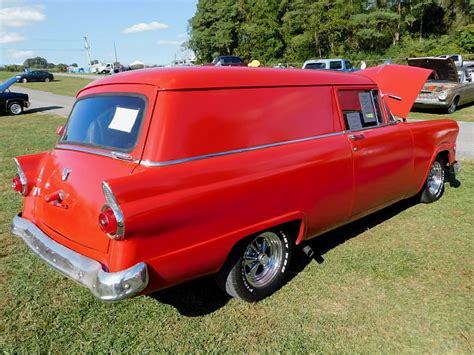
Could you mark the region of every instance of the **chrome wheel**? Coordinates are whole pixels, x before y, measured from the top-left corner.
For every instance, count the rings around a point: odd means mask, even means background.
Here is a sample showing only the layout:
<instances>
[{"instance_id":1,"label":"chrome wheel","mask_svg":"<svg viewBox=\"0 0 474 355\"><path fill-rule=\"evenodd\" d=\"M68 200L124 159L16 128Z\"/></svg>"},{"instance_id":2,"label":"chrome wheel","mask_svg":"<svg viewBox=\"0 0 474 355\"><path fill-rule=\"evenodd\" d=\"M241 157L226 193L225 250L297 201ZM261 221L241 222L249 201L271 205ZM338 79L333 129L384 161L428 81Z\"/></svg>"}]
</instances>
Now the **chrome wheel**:
<instances>
[{"instance_id":1,"label":"chrome wheel","mask_svg":"<svg viewBox=\"0 0 474 355\"><path fill-rule=\"evenodd\" d=\"M27 83L29 81L25 78L23 78L22 81L23 83Z\"/></svg>"},{"instance_id":2,"label":"chrome wheel","mask_svg":"<svg viewBox=\"0 0 474 355\"><path fill-rule=\"evenodd\" d=\"M264 232L258 236L249 244L244 253L242 263L243 273L247 282L254 287L261 288L270 284L278 273L283 259L283 247L281 239L274 232Z\"/></svg>"},{"instance_id":3,"label":"chrome wheel","mask_svg":"<svg viewBox=\"0 0 474 355\"><path fill-rule=\"evenodd\" d=\"M50 82L50 79L49 78L45 78L44 82L45 81L46 82Z\"/></svg>"},{"instance_id":4,"label":"chrome wheel","mask_svg":"<svg viewBox=\"0 0 474 355\"><path fill-rule=\"evenodd\" d=\"M20 104L16 103L12 103L9 107L9 112L14 115L17 115L21 113L22 112L22 108Z\"/></svg>"},{"instance_id":5,"label":"chrome wheel","mask_svg":"<svg viewBox=\"0 0 474 355\"><path fill-rule=\"evenodd\" d=\"M436 160L433 164L430 170L427 181L427 186L429 191L433 196L438 197L441 193L444 182L444 170L440 162Z\"/></svg>"}]
</instances>

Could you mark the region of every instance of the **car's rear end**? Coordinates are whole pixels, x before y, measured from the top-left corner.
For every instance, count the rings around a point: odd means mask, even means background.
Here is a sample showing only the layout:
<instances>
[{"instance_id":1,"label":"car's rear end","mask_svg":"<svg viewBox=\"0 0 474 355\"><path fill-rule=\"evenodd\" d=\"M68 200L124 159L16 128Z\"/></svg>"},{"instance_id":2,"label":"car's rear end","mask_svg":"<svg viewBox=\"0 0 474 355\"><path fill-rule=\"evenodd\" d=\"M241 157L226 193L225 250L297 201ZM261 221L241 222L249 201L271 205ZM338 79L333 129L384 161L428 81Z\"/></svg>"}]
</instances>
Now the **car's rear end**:
<instances>
[{"instance_id":1,"label":"car's rear end","mask_svg":"<svg viewBox=\"0 0 474 355\"><path fill-rule=\"evenodd\" d=\"M13 188L25 197L23 211L13 219L12 232L23 239L33 252L54 268L91 290L96 297L107 301L114 301L140 293L148 284L148 271L145 263L138 261L131 263L130 258L117 259L113 252L116 243L121 243L126 236L126 225L119 205L107 182L111 179L132 174L142 155L157 90L153 85L126 84L96 85L81 92L64 129L59 130L60 138L52 152L16 157L17 174L13 180Z\"/></svg>"}]
</instances>

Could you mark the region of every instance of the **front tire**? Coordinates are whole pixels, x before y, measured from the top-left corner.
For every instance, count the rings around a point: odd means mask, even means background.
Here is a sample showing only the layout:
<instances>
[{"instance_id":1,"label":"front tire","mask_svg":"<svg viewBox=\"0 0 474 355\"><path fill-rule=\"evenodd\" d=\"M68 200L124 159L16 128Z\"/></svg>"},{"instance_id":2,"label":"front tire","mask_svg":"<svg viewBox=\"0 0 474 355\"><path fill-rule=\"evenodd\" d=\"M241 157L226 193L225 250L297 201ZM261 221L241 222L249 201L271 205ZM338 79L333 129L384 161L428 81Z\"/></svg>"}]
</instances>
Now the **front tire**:
<instances>
[{"instance_id":1,"label":"front tire","mask_svg":"<svg viewBox=\"0 0 474 355\"><path fill-rule=\"evenodd\" d=\"M20 115L23 111L23 107L20 103L16 102L13 102L9 104L7 109L9 114L14 115Z\"/></svg>"},{"instance_id":2,"label":"front tire","mask_svg":"<svg viewBox=\"0 0 474 355\"><path fill-rule=\"evenodd\" d=\"M449 107L448 106L447 113L452 114L456 111L459 100L459 97L455 97L452 102L450 106Z\"/></svg>"},{"instance_id":3,"label":"front tire","mask_svg":"<svg viewBox=\"0 0 474 355\"><path fill-rule=\"evenodd\" d=\"M291 257L292 247L291 240L283 230L279 229L263 231L262 232L247 239L232 251L226 264L217 276L217 281L220 287L231 296L249 302L256 302L274 293L282 284L287 273Z\"/></svg>"},{"instance_id":4,"label":"front tire","mask_svg":"<svg viewBox=\"0 0 474 355\"><path fill-rule=\"evenodd\" d=\"M44 82L50 82L50 78L46 78L45 77Z\"/></svg>"},{"instance_id":5,"label":"front tire","mask_svg":"<svg viewBox=\"0 0 474 355\"><path fill-rule=\"evenodd\" d=\"M426 182L421 194L420 201L424 203L431 203L436 201L440 199L443 194L444 190L445 176L445 165L443 159L438 156L432 164L430 168Z\"/></svg>"},{"instance_id":6,"label":"front tire","mask_svg":"<svg viewBox=\"0 0 474 355\"><path fill-rule=\"evenodd\" d=\"M22 80L22 83L27 83L28 81L28 79L26 78L22 78L21 82Z\"/></svg>"}]
</instances>

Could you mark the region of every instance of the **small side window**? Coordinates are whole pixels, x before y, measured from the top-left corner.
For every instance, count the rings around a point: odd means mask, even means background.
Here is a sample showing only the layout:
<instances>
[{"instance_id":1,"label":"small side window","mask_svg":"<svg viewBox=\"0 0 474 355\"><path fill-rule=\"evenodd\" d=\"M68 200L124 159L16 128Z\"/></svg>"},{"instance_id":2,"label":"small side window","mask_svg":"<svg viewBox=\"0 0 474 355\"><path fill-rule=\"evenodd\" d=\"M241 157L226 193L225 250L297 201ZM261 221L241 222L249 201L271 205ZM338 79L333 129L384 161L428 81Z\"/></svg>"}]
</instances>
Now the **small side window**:
<instances>
[{"instance_id":1,"label":"small side window","mask_svg":"<svg viewBox=\"0 0 474 355\"><path fill-rule=\"evenodd\" d=\"M331 61L330 64L330 69L335 70L342 69L342 62L340 61Z\"/></svg>"},{"instance_id":2,"label":"small side window","mask_svg":"<svg viewBox=\"0 0 474 355\"><path fill-rule=\"evenodd\" d=\"M341 90L339 93L339 101L344 119L345 126L347 130L360 130L378 126L383 123L383 119L377 90Z\"/></svg>"},{"instance_id":3,"label":"small side window","mask_svg":"<svg viewBox=\"0 0 474 355\"><path fill-rule=\"evenodd\" d=\"M389 107L387 103L386 102L385 98L383 98L383 103L387 117L389 123L394 123L398 122L396 118L395 118L391 112Z\"/></svg>"}]
</instances>

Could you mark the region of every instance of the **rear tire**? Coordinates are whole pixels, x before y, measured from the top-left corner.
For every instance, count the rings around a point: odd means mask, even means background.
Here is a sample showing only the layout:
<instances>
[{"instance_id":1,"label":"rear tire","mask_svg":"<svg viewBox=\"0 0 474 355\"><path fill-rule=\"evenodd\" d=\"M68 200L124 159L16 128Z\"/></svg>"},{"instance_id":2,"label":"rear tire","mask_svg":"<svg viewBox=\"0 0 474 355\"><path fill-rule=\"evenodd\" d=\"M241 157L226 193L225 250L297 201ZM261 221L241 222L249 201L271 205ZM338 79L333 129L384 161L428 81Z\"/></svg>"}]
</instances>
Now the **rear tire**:
<instances>
[{"instance_id":1,"label":"rear tire","mask_svg":"<svg viewBox=\"0 0 474 355\"><path fill-rule=\"evenodd\" d=\"M432 164L426 181L420 197L420 201L424 203L431 203L436 201L440 199L443 194L444 190L445 176L445 166L444 162L442 158L438 156Z\"/></svg>"},{"instance_id":2,"label":"rear tire","mask_svg":"<svg viewBox=\"0 0 474 355\"><path fill-rule=\"evenodd\" d=\"M11 102L13 103L9 103L7 110L9 114L14 115L20 115L23 111L23 106L18 102Z\"/></svg>"},{"instance_id":3,"label":"rear tire","mask_svg":"<svg viewBox=\"0 0 474 355\"><path fill-rule=\"evenodd\" d=\"M229 257L226 263L216 278L218 285L231 296L249 302L256 302L270 295L280 288L288 271L292 249L292 241L282 229L271 229L255 235L245 240L234 248Z\"/></svg>"}]
</instances>

